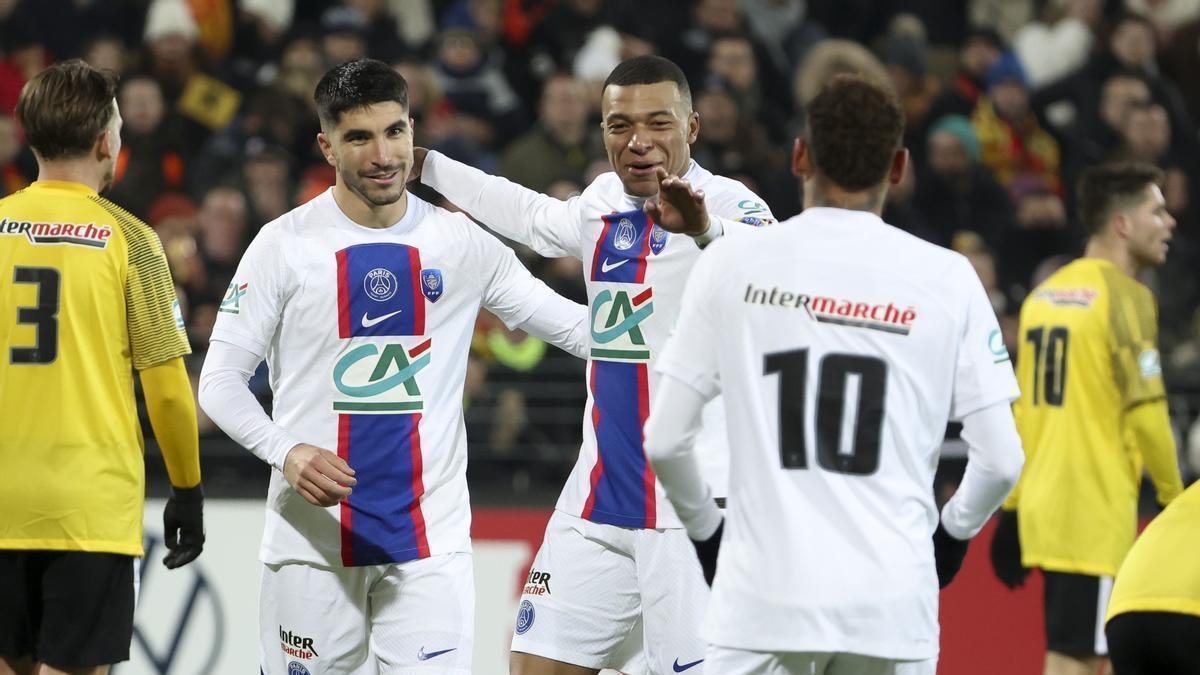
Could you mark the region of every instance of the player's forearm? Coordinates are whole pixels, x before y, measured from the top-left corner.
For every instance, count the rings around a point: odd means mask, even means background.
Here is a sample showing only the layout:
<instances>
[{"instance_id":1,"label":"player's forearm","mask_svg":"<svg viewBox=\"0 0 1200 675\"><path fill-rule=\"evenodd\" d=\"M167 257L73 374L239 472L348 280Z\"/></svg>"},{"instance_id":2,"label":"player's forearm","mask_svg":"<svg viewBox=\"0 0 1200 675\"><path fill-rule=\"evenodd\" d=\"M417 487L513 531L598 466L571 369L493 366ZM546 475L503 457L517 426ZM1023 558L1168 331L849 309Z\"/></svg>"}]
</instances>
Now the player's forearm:
<instances>
[{"instance_id":1,"label":"player's forearm","mask_svg":"<svg viewBox=\"0 0 1200 675\"><path fill-rule=\"evenodd\" d=\"M199 484L201 480L198 445L197 417L191 384L182 358L174 358L162 364L139 371L139 375L152 428L165 462L171 484L180 488L190 488Z\"/></svg>"},{"instance_id":2,"label":"player's forearm","mask_svg":"<svg viewBox=\"0 0 1200 675\"><path fill-rule=\"evenodd\" d=\"M570 209L568 203L525 188L504 178L489 175L470 166L453 160L435 151L429 151L422 167L421 181L438 191L452 203L499 234L528 246L540 254L550 257L578 255L578 251L565 251L555 243L554 229L572 226Z\"/></svg>"},{"instance_id":3,"label":"player's forearm","mask_svg":"<svg viewBox=\"0 0 1200 675\"><path fill-rule=\"evenodd\" d=\"M948 533L959 540L974 537L1018 482L1024 460L1024 456L1008 402L1002 402L969 414L963 420L962 436L969 446L967 467L962 481L954 496L947 502L942 511L942 523Z\"/></svg>"},{"instance_id":4,"label":"player's forearm","mask_svg":"<svg viewBox=\"0 0 1200 675\"><path fill-rule=\"evenodd\" d=\"M1125 414L1125 422L1132 432L1135 442L1141 453L1146 465L1147 470L1156 489L1158 500L1164 506L1181 493L1183 488L1178 462L1177 450L1169 419L1167 404L1165 398L1135 406Z\"/></svg>"},{"instance_id":5,"label":"player's forearm","mask_svg":"<svg viewBox=\"0 0 1200 675\"><path fill-rule=\"evenodd\" d=\"M710 488L703 478L694 451L694 438L701 425L701 412L706 401L702 395L691 387L668 375L662 375L652 406L653 412L646 424L644 432L646 453L668 497L693 540L702 541L708 539L721 523L722 516L713 499Z\"/></svg>"},{"instance_id":6,"label":"player's forearm","mask_svg":"<svg viewBox=\"0 0 1200 675\"><path fill-rule=\"evenodd\" d=\"M590 343L590 330L588 308L584 305L570 301L546 287L544 300L530 317L517 326L524 331L581 359L587 359Z\"/></svg>"},{"instance_id":7,"label":"player's forearm","mask_svg":"<svg viewBox=\"0 0 1200 675\"><path fill-rule=\"evenodd\" d=\"M210 345L201 376L199 388L200 405L213 421L232 439L272 466L281 470L288 451L300 442L270 419L248 387L248 382L262 357L243 348L221 341L213 341Z\"/></svg>"}]
</instances>

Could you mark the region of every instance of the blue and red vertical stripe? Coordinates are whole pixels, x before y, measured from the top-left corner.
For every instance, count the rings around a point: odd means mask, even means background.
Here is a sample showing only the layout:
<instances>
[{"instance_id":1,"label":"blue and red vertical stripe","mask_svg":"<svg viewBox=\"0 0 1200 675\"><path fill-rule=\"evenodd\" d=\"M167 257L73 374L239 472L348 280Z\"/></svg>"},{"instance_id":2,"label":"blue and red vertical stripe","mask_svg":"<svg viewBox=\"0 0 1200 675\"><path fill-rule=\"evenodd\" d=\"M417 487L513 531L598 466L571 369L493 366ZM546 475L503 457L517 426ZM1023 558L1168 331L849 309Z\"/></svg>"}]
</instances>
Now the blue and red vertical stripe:
<instances>
[{"instance_id":1,"label":"blue and red vertical stripe","mask_svg":"<svg viewBox=\"0 0 1200 675\"><path fill-rule=\"evenodd\" d=\"M597 447L597 460L590 475L591 489L582 514L583 518L591 521L627 527L656 528L655 476L644 450L644 426L649 413L648 364L594 361L591 365L592 421Z\"/></svg>"},{"instance_id":2,"label":"blue and red vertical stripe","mask_svg":"<svg viewBox=\"0 0 1200 675\"><path fill-rule=\"evenodd\" d=\"M430 556L420 498L424 495L420 413L391 414L338 414L338 455L355 470L358 481L351 496L340 505L342 563L347 566L386 564ZM403 244L382 243L352 246L337 252L338 321L340 338L375 336L419 336L425 333L425 300L420 289L420 250Z\"/></svg>"}]
</instances>

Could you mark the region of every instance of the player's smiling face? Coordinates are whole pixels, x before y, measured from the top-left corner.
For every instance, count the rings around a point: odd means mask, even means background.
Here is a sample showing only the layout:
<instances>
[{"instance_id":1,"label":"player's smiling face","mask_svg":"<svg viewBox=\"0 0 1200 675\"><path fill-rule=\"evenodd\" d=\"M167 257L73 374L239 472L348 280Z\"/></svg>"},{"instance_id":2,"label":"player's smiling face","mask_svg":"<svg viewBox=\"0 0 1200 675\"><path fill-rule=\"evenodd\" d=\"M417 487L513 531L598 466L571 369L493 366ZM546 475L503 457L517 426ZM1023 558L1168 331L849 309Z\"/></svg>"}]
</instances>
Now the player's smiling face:
<instances>
[{"instance_id":1,"label":"player's smiling face","mask_svg":"<svg viewBox=\"0 0 1200 675\"><path fill-rule=\"evenodd\" d=\"M674 82L666 81L657 83L620 86L611 84L604 90L601 107L603 136L610 162L623 184L626 193L640 197L652 197L658 193L658 182L655 174L657 167L663 167L669 174L682 175L686 170L690 157L690 144L696 140L699 129L699 118Z\"/></svg>"},{"instance_id":2,"label":"player's smiling face","mask_svg":"<svg viewBox=\"0 0 1200 675\"><path fill-rule=\"evenodd\" d=\"M319 135L318 139L327 160L336 167L339 181L371 206L384 206L395 203L403 197L408 174L412 165L413 153L412 123L407 110L397 102L376 103L344 112L335 127Z\"/></svg>"},{"instance_id":3,"label":"player's smiling face","mask_svg":"<svg viewBox=\"0 0 1200 675\"><path fill-rule=\"evenodd\" d=\"M1151 185L1146 188L1146 197L1128 213L1130 219L1129 238L1130 252L1141 266L1159 266L1165 262L1176 221L1168 212L1161 189L1156 185Z\"/></svg>"}]
</instances>

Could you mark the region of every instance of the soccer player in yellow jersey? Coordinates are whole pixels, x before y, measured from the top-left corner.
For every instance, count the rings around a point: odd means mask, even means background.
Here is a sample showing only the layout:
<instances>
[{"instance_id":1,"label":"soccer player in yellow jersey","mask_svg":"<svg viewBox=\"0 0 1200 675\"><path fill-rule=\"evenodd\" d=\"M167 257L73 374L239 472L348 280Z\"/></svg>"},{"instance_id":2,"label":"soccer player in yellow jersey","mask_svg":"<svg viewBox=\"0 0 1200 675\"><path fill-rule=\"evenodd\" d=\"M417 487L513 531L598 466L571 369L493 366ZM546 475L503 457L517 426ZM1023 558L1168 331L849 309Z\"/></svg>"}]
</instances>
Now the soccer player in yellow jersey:
<instances>
[{"instance_id":1,"label":"soccer player in yellow jersey","mask_svg":"<svg viewBox=\"0 0 1200 675\"><path fill-rule=\"evenodd\" d=\"M1152 521L1129 552L1116 577L1109 604L1106 631L1116 675L1200 675L1200 528L1200 482L1196 482Z\"/></svg>"},{"instance_id":2,"label":"soccer player in yellow jersey","mask_svg":"<svg viewBox=\"0 0 1200 675\"><path fill-rule=\"evenodd\" d=\"M1183 490L1157 353L1157 307L1151 292L1135 279L1140 271L1164 263L1175 222L1166 209L1156 167L1134 164L1111 164L1091 168L1081 177L1078 199L1082 220L1089 237L1084 257L1065 266L1032 291L1021 308L1017 373L1022 395L1013 408L1027 458L1022 477L1004 505L991 553L997 576L1012 589L1023 582L1027 567L1041 568L1045 579L1046 675L1095 675L1105 665L1107 649L1102 626L1111 583L1135 538L1138 494L1144 465L1148 469L1163 506Z\"/></svg>"},{"instance_id":3,"label":"soccer player in yellow jersey","mask_svg":"<svg viewBox=\"0 0 1200 675\"><path fill-rule=\"evenodd\" d=\"M200 553L204 539L195 404L182 359L189 349L165 256L154 231L98 194L111 184L121 124L112 77L76 60L54 65L30 79L20 94L16 113L39 163L38 182L0 201L0 464L4 473L0 488L0 675L104 674L111 664L128 659L133 623L136 557L143 555L144 452L134 395L133 370L138 371L153 429L163 452L174 493L163 516L169 552L164 563L171 568L188 563Z\"/></svg>"}]
</instances>

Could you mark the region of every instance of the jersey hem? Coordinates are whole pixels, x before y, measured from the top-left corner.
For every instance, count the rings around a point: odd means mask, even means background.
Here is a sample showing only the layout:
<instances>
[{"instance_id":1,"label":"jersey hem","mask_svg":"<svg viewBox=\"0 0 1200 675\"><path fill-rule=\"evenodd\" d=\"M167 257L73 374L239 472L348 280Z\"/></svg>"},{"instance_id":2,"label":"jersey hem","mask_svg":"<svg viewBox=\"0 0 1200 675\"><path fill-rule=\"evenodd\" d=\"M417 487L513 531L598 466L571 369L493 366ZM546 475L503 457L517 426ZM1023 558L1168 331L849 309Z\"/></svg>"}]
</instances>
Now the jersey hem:
<instances>
[{"instance_id":1,"label":"jersey hem","mask_svg":"<svg viewBox=\"0 0 1200 675\"><path fill-rule=\"evenodd\" d=\"M142 558L145 552L141 545L118 544L110 541L69 541L38 539L28 540L0 540L0 550L47 551L70 551L92 553L110 553Z\"/></svg>"},{"instance_id":2,"label":"jersey hem","mask_svg":"<svg viewBox=\"0 0 1200 675\"><path fill-rule=\"evenodd\" d=\"M1117 566L1098 564L1084 563L1054 559L1042 559L1034 557L1026 557L1022 562L1025 567L1036 568L1052 572L1085 575L1100 577L1115 577L1117 572Z\"/></svg>"}]
</instances>

